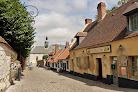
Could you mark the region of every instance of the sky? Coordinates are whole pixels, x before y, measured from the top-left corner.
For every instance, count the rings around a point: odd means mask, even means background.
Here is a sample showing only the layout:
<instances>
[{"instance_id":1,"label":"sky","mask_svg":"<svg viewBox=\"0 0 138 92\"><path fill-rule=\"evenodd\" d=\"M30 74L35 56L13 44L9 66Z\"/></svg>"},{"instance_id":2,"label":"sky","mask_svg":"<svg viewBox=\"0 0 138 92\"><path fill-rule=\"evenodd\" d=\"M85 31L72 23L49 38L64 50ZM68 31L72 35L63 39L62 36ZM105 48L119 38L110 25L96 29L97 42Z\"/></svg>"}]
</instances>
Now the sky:
<instances>
[{"instance_id":1,"label":"sky","mask_svg":"<svg viewBox=\"0 0 138 92\"><path fill-rule=\"evenodd\" d=\"M44 44L46 36L48 37L49 45L52 44L61 44L65 45L66 40L67 41L71 42L72 39L76 33L82 30L82 29L85 25L85 19L88 18L92 19L93 22L97 13L97 7L98 3L103 2L105 2L106 6L106 9L110 9L114 6L118 4L116 3L120 0L21 0L22 3L26 2L25 3L25 5L31 5L37 7L38 11L39 11L38 16L35 17L35 24L33 25L36 29L35 32L36 32L35 36L35 41L34 46L44 46ZM36 9L29 7L28 6L28 11L34 11L34 14L36 14Z\"/></svg>"}]
</instances>

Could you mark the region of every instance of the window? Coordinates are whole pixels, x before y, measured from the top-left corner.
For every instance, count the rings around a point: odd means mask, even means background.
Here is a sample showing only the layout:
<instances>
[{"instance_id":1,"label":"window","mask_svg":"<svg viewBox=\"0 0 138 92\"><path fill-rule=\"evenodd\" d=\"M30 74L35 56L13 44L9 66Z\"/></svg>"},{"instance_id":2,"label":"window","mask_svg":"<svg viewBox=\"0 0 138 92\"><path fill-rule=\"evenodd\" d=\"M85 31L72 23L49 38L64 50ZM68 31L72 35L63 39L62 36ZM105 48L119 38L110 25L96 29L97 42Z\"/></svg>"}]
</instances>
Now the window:
<instances>
[{"instance_id":1,"label":"window","mask_svg":"<svg viewBox=\"0 0 138 92\"><path fill-rule=\"evenodd\" d=\"M54 67L54 63L52 63L52 67Z\"/></svg>"},{"instance_id":2,"label":"window","mask_svg":"<svg viewBox=\"0 0 138 92\"><path fill-rule=\"evenodd\" d=\"M67 60L67 69L69 69L69 62Z\"/></svg>"},{"instance_id":3,"label":"window","mask_svg":"<svg viewBox=\"0 0 138 92\"><path fill-rule=\"evenodd\" d=\"M84 68L87 68L87 63L86 56L84 56Z\"/></svg>"},{"instance_id":4,"label":"window","mask_svg":"<svg viewBox=\"0 0 138 92\"><path fill-rule=\"evenodd\" d=\"M50 62L48 62L48 67L50 67Z\"/></svg>"},{"instance_id":5,"label":"window","mask_svg":"<svg viewBox=\"0 0 138 92\"><path fill-rule=\"evenodd\" d=\"M130 24L129 28L130 26L130 31L137 31L138 29L138 13L136 14L135 14L129 17L131 18L129 19L130 21L129 26Z\"/></svg>"},{"instance_id":6,"label":"window","mask_svg":"<svg viewBox=\"0 0 138 92\"><path fill-rule=\"evenodd\" d=\"M80 68L81 66L81 62L80 57L76 57L78 67Z\"/></svg>"},{"instance_id":7,"label":"window","mask_svg":"<svg viewBox=\"0 0 138 92\"><path fill-rule=\"evenodd\" d=\"M57 68L57 64L56 62L56 66Z\"/></svg>"},{"instance_id":8,"label":"window","mask_svg":"<svg viewBox=\"0 0 138 92\"><path fill-rule=\"evenodd\" d=\"M89 68L90 67L89 56L84 56L84 68Z\"/></svg>"},{"instance_id":9,"label":"window","mask_svg":"<svg viewBox=\"0 0 138 92\"><path fill-rule=\"evenodd\" d=\"M63 64L61 59L60 63L60 67L64 66L61 64Z\"/></svg>"},{"instance_id":10,"label":"window","mask_svg":"<svg viewBox=\"0 0 138 92\"><path fill-rule=\"evenodd\" d=\"M58 69L59 67L59 62L58 64Z\"/></svg>"},{"instance_id":11,"label":"window","mask_svg":"<svg viewBox=\"0 0 138 92\"><path fill-rule=\"evenodd\" d=\"M137 78L138 78L138 56L133 56L131 57L132 65L132 77Z\"/></svg>"}]
</instances>

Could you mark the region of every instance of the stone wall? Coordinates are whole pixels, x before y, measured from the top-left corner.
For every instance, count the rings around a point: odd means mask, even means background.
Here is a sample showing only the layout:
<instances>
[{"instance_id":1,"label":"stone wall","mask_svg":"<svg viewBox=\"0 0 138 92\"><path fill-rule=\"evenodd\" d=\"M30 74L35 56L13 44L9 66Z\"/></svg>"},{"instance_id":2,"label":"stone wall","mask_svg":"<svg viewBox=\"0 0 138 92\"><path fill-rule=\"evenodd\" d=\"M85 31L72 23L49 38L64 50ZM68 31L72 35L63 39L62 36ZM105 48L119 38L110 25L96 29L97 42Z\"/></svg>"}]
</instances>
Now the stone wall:
<instances>
[{"instance_id":1,"label":"stone wall","mask_svg":"<svg viewBox=\"0 0 138 92\"><path fill-rule=\"evenodd\" d=\"M11 56L13 56L17 57L17 53L10 47L5 44L1 43L0 44L0 91L3 90L4 90L10 86L10 82L9 82L11 79L10 66Z\"/></svg>"}]
</instances>

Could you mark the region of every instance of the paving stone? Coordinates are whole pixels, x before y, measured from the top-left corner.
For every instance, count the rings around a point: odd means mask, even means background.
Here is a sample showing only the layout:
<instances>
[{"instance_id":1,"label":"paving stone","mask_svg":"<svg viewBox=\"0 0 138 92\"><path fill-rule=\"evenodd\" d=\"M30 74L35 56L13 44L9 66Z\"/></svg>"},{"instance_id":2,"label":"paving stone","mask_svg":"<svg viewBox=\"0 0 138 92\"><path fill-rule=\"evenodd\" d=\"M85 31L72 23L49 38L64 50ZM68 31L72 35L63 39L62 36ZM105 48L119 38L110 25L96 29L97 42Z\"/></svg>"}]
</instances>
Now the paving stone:
<instances>
[{"instance_id":1,"label":"paving stone","mask_svg":"<svg viewBox=\"0 0 138 92\"><path fill-rule=\"evenodd\" d=\"M120 88L116 86L104 84L98 81L94 81L82 78L65 73L57 73L56 71L48 70L47 70L43 68L39 68L34 66L33 65L32 70L29 70L27 67L25 71L24 69L23 75L25 76L22 76L21 81L15 81L15 85L10 86L10 88L5 92L138 92L138 90L134 89Z\"/></svg>"}]
</instances>

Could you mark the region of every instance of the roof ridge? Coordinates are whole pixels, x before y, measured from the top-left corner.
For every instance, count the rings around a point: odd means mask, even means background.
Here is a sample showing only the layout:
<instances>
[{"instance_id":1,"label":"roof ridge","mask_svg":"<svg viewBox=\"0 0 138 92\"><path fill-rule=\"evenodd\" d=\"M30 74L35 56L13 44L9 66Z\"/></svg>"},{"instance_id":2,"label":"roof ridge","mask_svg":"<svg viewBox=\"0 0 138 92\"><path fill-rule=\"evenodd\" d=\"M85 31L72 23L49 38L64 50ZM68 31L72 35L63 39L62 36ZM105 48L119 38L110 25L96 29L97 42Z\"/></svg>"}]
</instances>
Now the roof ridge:
<instances>
[{"instance_id":1,"label":"roof ridge","mask_svg":"<svg viewBox=\"0 0 138 92\"><path fill-rule=\"evenodd\" d=\"M59 57L62 56L65 51L68 50L69 47L65 49L63 53L61 53Z\"/></svg>"},{"instance_id":2,"label":"roof ridge","mask_svg":"<svg viewBox=\"0 0 138 92\"><path fill-rule=\"evenodd\" d=\"M60 50L62 51L58 50L61 52L55 57L54 60L55 62L55 60L59 55L60 53L61 55L61 53L64 49Z\"/></svg>"}]
</instances>

